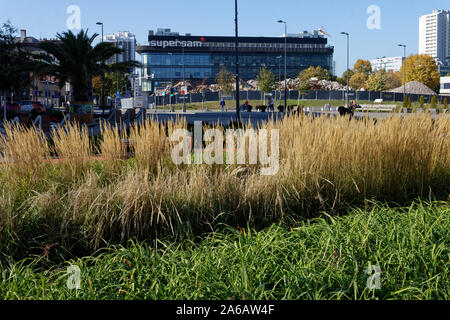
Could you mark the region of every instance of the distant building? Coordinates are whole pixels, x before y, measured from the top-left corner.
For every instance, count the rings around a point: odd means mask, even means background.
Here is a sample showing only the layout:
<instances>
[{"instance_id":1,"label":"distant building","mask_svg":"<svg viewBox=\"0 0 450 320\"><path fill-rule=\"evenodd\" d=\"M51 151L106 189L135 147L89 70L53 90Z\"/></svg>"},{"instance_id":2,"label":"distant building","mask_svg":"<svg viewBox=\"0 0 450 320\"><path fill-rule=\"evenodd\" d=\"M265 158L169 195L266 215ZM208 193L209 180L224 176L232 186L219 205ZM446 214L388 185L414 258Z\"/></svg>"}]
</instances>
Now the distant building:
<instances>
[{"instance_id":1,"label":"distant building","mask_svg":"<svg viewBox=\"0 0 450 320\"><path fill-rule=\"evenodd\" d=\"M48 104L57 106L62 104L62 103L71 99L71 88L70 84L65 84L61 90L58 79L56 77L34 76L29 89L22 93L22 97L16 97L16 100L21 99L31 99L35 101L39 101L45 105L48 101ZM43 42L48 42L61 43L61 41L56 39L39 39L27 35L27 30L20 30L20 36L14 39L18 43L21 50L35 54L43 54L46 52L38 47Z\"/></svg>"},{"instance_id":2,"label":"distant building","mask_svg":"<svg viewBox=\"0 0 450 320\"><path fill-rule=\"evenodd\" d=\"M124 50L123 53L115 55L106 61L109 64L126 62L131 61L135 61L136 55L136 39L135 35L127 31L122 32L118 32L114 34L104 36L103 39L106 42L112 43L118 48ZM134 68L129 72L134 74Z\"/></svg>"},{"instance_id":3,"label":"distant building","mask_svg":"<svg viewBox=\"0 0 450 320\"><path fill-rule=\"evenodd\" d=\"M450 10L434 10L431 14L421 16L419 20L419 54L427 54L434 58L438 62L442 62L447 64L450 57Z\"/></svg>"},{"instance_id":4,"label":"distant building","mask_svg":"<svg viewBox=\"0 0 450 320\"><path fill-rule=\"evenodd\" d=\"M381 69L381 70L385 70L387 71L391 70L395 72L400 71L403 63L403 57L399 56L401 57L389 57L380 59L376 59L370 60L370 61L372 65L372 70L375 72Z\"/></svg>"},{"instance_id":5,"label":"distant building","mask_svg":"<svg viewBox=\"0 0 450 320\"><path fill-rule=\"evenodd\" d=\"M449 73L450 75L450 63L445 64L441 63L438 64L440 74L444 77L448 75Z\"/></svg>"},{"instance_id":6,"label":"distant building","mask_svg":"<svg viewBox=\"0 0 450 320\"><path fill-rule=\"evenodd\" d=\"M440 94L445 94L449 95L450 93L450 77L441 77L440 80Z\"/></svg>"},{"instance_id":7,"label":"distant building","mask_svg":"<svg viewBox=\"0 0 450 320\"><path fill-rule=\"evenodd\" d=\"M200 82L214 82L221 69L225 68L233 73L235 69L235 36L194 36L188 33L183 35L170 29L158 29L149 32L148 45L138 46L137 51L141 56L143 65L142 76L143 92L151 92L158 88L162 88L185 79ZM287 34L287 78L294 78L303 70L311 66L320 66L334 73L333 62L334 47L328 45L328 40L316 30L311 32L306 31L296 34ZM284 64L285 42L284 34L280 37L250 37L240 36L239 41L239 53L240 75L243 80L255 79L263 66L278 75Z\"/></svg>"}]
</instances>

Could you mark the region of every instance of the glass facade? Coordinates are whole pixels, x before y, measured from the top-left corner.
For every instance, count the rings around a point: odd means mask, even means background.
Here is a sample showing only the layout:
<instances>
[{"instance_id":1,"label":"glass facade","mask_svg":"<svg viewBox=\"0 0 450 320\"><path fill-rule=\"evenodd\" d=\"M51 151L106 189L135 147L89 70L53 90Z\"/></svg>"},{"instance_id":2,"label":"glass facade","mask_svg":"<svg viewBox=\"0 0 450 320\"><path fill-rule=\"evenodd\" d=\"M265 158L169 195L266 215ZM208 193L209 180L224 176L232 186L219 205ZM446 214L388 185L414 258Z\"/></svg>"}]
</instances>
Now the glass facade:
<instances>
[{"instance_id":1,"label":"glass facade","mask_svg":"<svg viewBox=\"0 0 450 320\"><path fill-rule=\"evenodd\" d=\"M226 38L214 37L215 41L203 42L198 48L190 48L185 46L186 42L181 42L177 40L167 40L150 41L158 47L145 46L137 49L141 55L143 67L143 78L149 76L152 80L143 80L143 91L150 91L151 84L157 87L163 86L171 82L186 80L206 80L213 82L220 70L224 67L231 72L235 72L235 58L233 38ZM275 74L276 78L284 78L284 38L242 38L239 47L239 55L240 75L243 80L256 79L262 67L269 69ZM288 38L287 74L290 79L298 76L299 72L311 66L320 66L333 72L333 58L334 48L326 46L327 39L322 38L306 39ZM174 45L183 43L183 47L163 47L167 44Z\"/></svg>"}]
</instances>

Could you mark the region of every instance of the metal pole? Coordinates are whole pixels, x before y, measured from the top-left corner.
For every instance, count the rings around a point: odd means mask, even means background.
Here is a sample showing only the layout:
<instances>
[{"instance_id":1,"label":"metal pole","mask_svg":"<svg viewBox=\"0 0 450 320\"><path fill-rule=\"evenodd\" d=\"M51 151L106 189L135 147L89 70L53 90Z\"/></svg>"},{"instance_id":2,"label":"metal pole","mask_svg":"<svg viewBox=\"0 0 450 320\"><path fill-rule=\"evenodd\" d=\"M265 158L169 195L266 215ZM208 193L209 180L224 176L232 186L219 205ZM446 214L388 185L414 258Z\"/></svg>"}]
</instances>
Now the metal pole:
<instances>
[{"instance_id":1,"label":"metal pole","mask_svg":"<svg viewBox=\"0 0 450 320\"><path fill-rule=\"evenodd\" d=\"M186 87L185 80L185 62L184 51L184 47L182 47L182 53L183 69L183 86ZM184 96L183 94L183 111L185 114L186 110L186 91Z\"/></svg>"},{"instance_id":2,"label":"metal pole","mask_svg":"<svg viewBox=\"0 0 450 320\"><path fill-rule=\"evenodd\" d=\"M172 53L168 53L170 56L170 63L171 67L170 76L170 90L169 94L170 104L170 112L173 112L172 107L172 100L173 82L172 74L173 70L173 64L172 60L173 56Z\"/></svg>"},{"instance_id":3,"label":"metal pole","mask_svg":"<svg viewBox=\"0 0 450 320\"><path fill-rule=\"evenodd\" d=\"M349 33L345 32L342 32L340 33L347 36L347 87L346 94L347 92L346 100L346 104L348 108L349 104L349 49Z\"/></svg>"},{"instance_id":4,"label":"metal pole","mask_svg":"<svg viewBox=\"0 0 450 320\"><path fill-rule=\"evenodd\" d=\"M103 112L103 116L105 113L105 98L104 100L105 94L105 76L103 71L102 74L102 96L101 101ZM102 39L101 41L103 44L104 40L104 24L101 22L97 22L97 25L101 25L102 29Z\"/></svg>"},{"instance_id":5,"label":"metal pole","mask_svg":"<svg viewBox=\"0 0 450 320\"><path fill-rule=\"evenodd\" d=\"M240 90L239 86L240 82L239 69L239 55L238 57L239 52L238 48L239 44L239 39L238 18L238 2L239 1L235 0L235 48L236 70L236 111L237 121L239 122L241 121L240 114Z\"/></svg>"},{"instance_id":6,"label":"metal pole","mask_svg":"<svg viewBox=\"0 0 450 320\"><path fill-rule=\"evenodd\" d=\"M102 73L102 102L103 116L105 113L105 76L103 71ZM102 22L102 44L104 40L104 26Z\"/></svg>"},{"instance_id":7,"label":"metal pole","mask_svg":"<svg viewBox=\"0 0 450 320\"><path fill-rule=\"evenodd\" d=\"M285 69L285 107L284 111L286 114L287 110L287 74L287 24L288 23L284 22L285 26L285 67L284 65Z\"/></svg>"},{"instance_id":8,"label":"metal pole","mask_svg":"<svg viewBox=\"0 0 450 320\"><path fill-rule=\"evenodd\" d=\"M346 103L348 107L349 105L349 34L347 34L347 92Z\"/></svg>"},{"instance_id":9,"label":"metal pole","mask_svg":"<svg viewBox=\"0 0 450 320\"><path fill-rule=\"evenodd\" d=\"M47 74L46 79L46 107L48 107L49 103L49 96L48 98L49 92L49 77Z\"/></svg>"},{"instance_id":10,"label":"metal pole","mask_svg":"<svg viewBox=\"0 0 450 320\"><path fill-rule=\"evenodd\" d=\"M406 44L404 47L404 98L406 95Z\"/></svg>"}]
</instances>

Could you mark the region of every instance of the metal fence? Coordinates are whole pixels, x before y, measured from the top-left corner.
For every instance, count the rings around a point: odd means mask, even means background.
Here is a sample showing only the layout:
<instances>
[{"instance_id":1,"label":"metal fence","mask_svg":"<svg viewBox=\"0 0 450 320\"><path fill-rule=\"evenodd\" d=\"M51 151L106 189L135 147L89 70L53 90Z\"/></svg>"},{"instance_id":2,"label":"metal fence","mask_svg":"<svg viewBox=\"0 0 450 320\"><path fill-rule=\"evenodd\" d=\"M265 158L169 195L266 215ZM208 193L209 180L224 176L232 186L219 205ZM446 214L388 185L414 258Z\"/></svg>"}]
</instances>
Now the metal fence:
<instances>
[{"instance_id":1,"label":"metal fence","mask_svg":"<svg viewBox=\"0 0 450 320\"><path fill-rule=\"evenodd\" d=\"M185 98L187 103L219 102L221 98L220 92L209 92L207 93L194 93L186 95L184 98L180 95L176 95L172 97L166 96L153 96L149 97L149 103L159 106L174 104L182 104ZM292 90L288 92L288 100L335 100L346 101L346 91L311 90L306 94L299 95L299 91ZM403 93L364 91L349 91L349 100L362 101L374 101L378 99L382 99L387 102L403 102L404 98ZM257 91L240 91L240 100L244 101L249 100L259 100L262 102L264 99L264 93ZM425 103L430 103L432 95L428 95L406 94L410 98L412 102L418 102L422 95ZM270 94L278 101L284 101L284 91L277 91ZM442 104L445 96L436 96L437 102ZM234 99L234 93L233 96L224 97L227 100ZM266 100L268 94L266 92Z\"/></svg>"}]
</instances>

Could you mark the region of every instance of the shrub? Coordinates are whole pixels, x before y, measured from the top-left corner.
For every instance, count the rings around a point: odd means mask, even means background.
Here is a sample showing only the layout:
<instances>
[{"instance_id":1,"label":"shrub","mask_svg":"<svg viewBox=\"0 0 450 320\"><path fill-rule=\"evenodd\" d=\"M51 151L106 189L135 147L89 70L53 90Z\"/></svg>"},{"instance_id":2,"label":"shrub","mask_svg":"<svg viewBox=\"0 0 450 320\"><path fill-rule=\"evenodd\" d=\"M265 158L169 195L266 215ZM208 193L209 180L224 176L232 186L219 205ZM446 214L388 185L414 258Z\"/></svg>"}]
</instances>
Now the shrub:
<instances>
[{"instance_id":1,"label":"shrub","mask_svg":"<svg viewBox=\"0 0 450 320\"><path fill-rule=\"evenodd\" d=\"M422 96L420 96L419 103L419 107L422 108L424 107L425 102L424 101L424 97Z\"/></svg>"},{"instance_id":2,"label":"shrub","mask_svg":"<svg viewBox=\"0 0 450 320\"><path fill-rule=\"evenodd\" d=\"M432 96L430 106L431 109L436 109L437 103L437 101L436 96Z\"/></svg>"}]
</instances>

